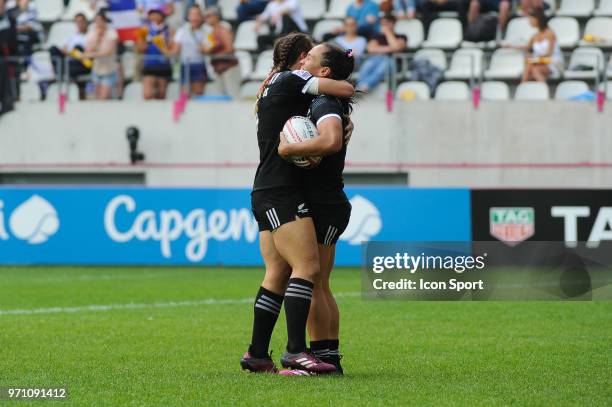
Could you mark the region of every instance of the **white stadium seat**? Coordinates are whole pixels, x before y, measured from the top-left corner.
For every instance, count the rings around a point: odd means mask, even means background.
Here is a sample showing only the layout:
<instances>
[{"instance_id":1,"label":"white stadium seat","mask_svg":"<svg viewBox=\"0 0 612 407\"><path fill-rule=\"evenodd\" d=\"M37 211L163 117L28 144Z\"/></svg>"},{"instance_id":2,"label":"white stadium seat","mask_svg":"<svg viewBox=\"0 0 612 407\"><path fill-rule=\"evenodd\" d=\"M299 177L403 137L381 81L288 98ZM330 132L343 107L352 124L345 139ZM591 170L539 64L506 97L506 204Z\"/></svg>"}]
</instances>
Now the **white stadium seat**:
<instances>
[{"instance_id":1,"label":"white stadium seat","mask_svg":"<svg viewBox=\"0 0 612 407\"><path fill-rule=\"evenodd\" d=\"M433 21L429 29L427 40L422 43L422 46L426 48L432 48L453 49L457 48L463 39L463 31L462 26L458 19L446 18L439 18Z\"/></svg>"},{"instance_id":2,"label":"white stadium seat","mask_svg":"<svg viewBox=\"0 0 612 407\"><path fill-rule=\"evenodd\" d=\"M131 51L125 51L121 56L121 63L123 70L124 75L124 79L129 80L133 78L136 73L137 68L138 64L136 54Z\"/></svg>"},{"instance_id":3,"label":"white stadium seat","mask_svg":"<svg viewBox=\"0 0 612 407\"><path fill-rule=\"evenodd\" d=\"M447 60L444 51L437 49L421 49L415 53L414 60L418 60L420 59L424 60L428 60L431 64L439 68L444 71L447 69Z\"/></svg>"},{"instance_id":4,"label":"white stadium seat","mask_svg":"<svg viewBox=\"0 0 612 407\"><path fill-rule=\"evenodd\" d=\"M325 19L317 22L314 27L312 37L316 42L322 42L323 38L325 34L329 33L336 28L340 28L343 27L343 21L338 19Z\"/></svg>"},{"instance_id":5,"label":"white stadium seat","mask_svg":"<svg viewBox=\"0 0 612 407\"><path fill-rule=\"evenodd\" d=\"M254 51L258 49L257 41L257 37L259 33L260 35L269 34L269 29L267 25L262 25L258 34L253 31L255 27L255 21L244 21L237 27L236 34L234 44L234 49L241 50Z\"/></svg>"},{"instance_id":6,"label":"white stadium seat","mask_svg":"<svg viewBox=\"0 0 612 407\"><path fill-rule=\"evenodd\" d=\"M52 46L62 47L70 37L76 33L76 25L72 22L65 21L61 21L53 24L50 29L47 38L44 48L48 49Z\"/></svg>"},{"instance_id":7,"label":"white stadium seat","mask_svg":"<svg viewBox=\"0 0 612 407\"><path fill-rule=\"evenodd\" d=\"M512 49L498 49L493 53L489 69L484 73L484 77L488 79L500 79L513 80L520 78L524 70L525 64L524 54L521 51Z\"/></svg>"},{"instance_id":8,"label":"white stadium seat","mask_svg":"<svg viewBox=\"0 0 612 407\"><path fill-rule=\"evenodd\" d=\"M37 102L41 101L41 92L39 84L33 81L27 81L21 83L20 88L20 102Z\"/></svg>"},{"instance_id":9,"label":"white stadium seat","mask_svg":"<svg viewBox=\"0 0 612 407\"><path fill-rule=\"evenodd\" d=\"M235 55L238 60L240 68L241 76L242 80L248 79L252 73L253 69L253 61L251 56L249 52L245 51L235 51Z\"/></svg>"},{"instance_id":10,"label":"white stadium seat","mask_svg":"<svg viewBox=\"0 0 612 407\"><path fill-rule=\"evenodd\" d=\"M599 16L612 16L612 0L600 0L599 5L599 7L595 10L594 15Z\"/></svg>"},{"instance_id":11,"label":"white stadium seat","mask_svg":"<svg viewBox=\"0 0 612 407\"><path fill-rule=\"evenodd\" d=\"M572 17L553 17L549 22L549 26L555 34L561 48L572 48L576 47L580 38L580 29L578 21Z\"/></svg>"},{"instance_id":12,"label":"white stadium seat","mask_svg":"<svg viewBox=\"0 0 612 407\"><path fill-rule=\"evenodd\" d=\"M36 51L31 57L31 62L28 69L31 75L31 79L34 81L50 81L55 79L54 65L54 61L52 61L50 54L46 51Z\"/></svg>"},{"instance_id":13,"label":"white stadium seat","mask_svg":"<svg viewBox=\"0 0 612 407\"><path fill-rule=\"evenodd\" d=\"M412 19L410 20L401 20L396 23L395 30L396 33L406 35L408 39L408 49L419 49L424 39L424 29L423 25L421 21L416 19Z\"/></svg>"},{"instance_id":14,"label":"white stadium seat","mask_svg":"<svg viewBox=\"0 0 612 407\"><path fill-rule=\"evenodd\" d=\"M300 0L300 5L303 16L306 19L317 20L323 17L325 13L326 9L326 0Z\"/></svg>"},{"instance_id":15,"label":"white stadium seat","mask_svg":"<svg viewBox=\"0 0 612 407\"><path fill-rule=\"evenodd\" d=\"M60 89L59 83L53 83L47 88L46 101L48 102L52 102L56 103L58 100ZM75 102L79 102L79 90L77 85L73 83L69 83L67 89L66 95L68 101Z\"/></svg>"},{"instance_id":16,"label":"white stadium seat","mask_svg":"<svg viewBox=\"0 0 612 407\"><path fill-rule=\"evenodd\" d=\"M463 79L478 78L482 75L483 69L483 51L480 49L475 49L463 48L455 52L452 58L449 69L445 74L446 79Z\"/></svg>"},{"instance_id":17,"label":"white stadium seat","mask_svg":"<svg viewBox=\"0 0 612 407\"><path fill-rule=\"evenodd\" d=\"M141 82L131 82L124 88L123 95L123 100L132 101L143 101L143 90Z\"/></svg>"},{"instance_id":18,"label":"white stadium seat","mask_svg":"<svg viewBox=\"0 0 612 407\"><path fill-rule=\"evenodd\" d=\"M35 3L37 14L38 20L42 22L51 22L59 20L62 15L64 11L64 4L63 0L37 0Z\"/></svg>"},{"instance_id":19,"label":"white stadium seat","mask_svg":"<svg viewBox=\"0 0 612 407\"><path fill-rule=\"evenodd\" d=\"M550 93L549 88L547 84L542 82L523 82L517 87L515 95L515 100L532 101L544 101L550 99Z\"/></svg>"},{"instance_id":20,"label":"white stadium seat","mask_svg":"<svg viewBox=\"0 0 612 407\"><path fill-rule=\"evenodd\" d=\"M612 17L594 17L587 22L584 33L584 38L580 43L581 46L601 46L608 47L612 46ZM587 41L587 37L592 37L593 41Z\"/></svg>"},{"instance_id":21,"label":"white stadium seat","mask_svg":"<svg viewBox=\"0 0 612 407\"><path fill-rule=\"evenodd\" d=\"M571 99L571 98L589 91L589 87L587 83L583 81L566 81L560 83L557 88L555 92L555 100L567 100Z\"/></svg>"},{"instance_id":22,"label":"white stadium seat","mask_svg":"<svg viewBox=\"0 0 612 407\"><path fill-rule=\"evenodd\" d=\"M331 0L329 6L328 12L325 14L325 18L338 19L343 19L346 15L347 10L353 0Z\"/></svg>"},{"instance_id":23,"label":"white stadium seat","mask_svg":"<svg viewBox=\"0 0 612 407\"><path fill-rule=\"evenodd\" d=\"M531 38L538 30L529 24L529 18L527 17L513 18L508 24L505 37L503 42L509 44L517 46L522 46L527 45Z\"/></svg>"},{"instance_id":24,"label":"white stadium seat","mask_svg":"<svg viewBox=\"0 0 612 407\"><path fill-rule=\"evenodd\" d=\"M435 100L452 101L465 101L469 100L470 96L470 90L467 84L463 82L457 81L451 81L447 82L444 82L439 85L438 86L435 92Z\"/></svg>"},{"instance_id":25,"label":"white stadium seat","mask_svg":"<svg viewBox=\"0 0 612 407\"><path fill-rule=\"evenodd\" d=\"M595 8L595 4L594 0L561 0L560 8L557 10L556 14L559 16L586 17L591 16Z\"/></svg>"},{"instance_id":26,"label":"white stadium seat","mask_svg":"<svg viewBox=\"0 0 612 407\"><path fill-rule=\"evenodd\" d=\"M172 82L168 84L166 94L166 100L176 100L179 98L181 89L180 84L177 82Z\"/></svg>"},{"instance_id":27,"label":"white stadium seat","mask_svg":"<svg viewBox=\"0 0 612 407\"><path fill-rule=\"evenodd\" d=\"M510 92L508 84L504 82L500 81L488 81L482 83L481 88L481 99L487 101L506 101L510 100Z\"/></svg>"},{"instance_id":28,"label":"white stadium seat","mask_svg":"<svg viewBox=\"0 0 612 407\"><path fill-rule=\"evenodd\" d=\"M426 83L417 81L410 81L408 82L404 82L399 85L396 91L396 98L403 100L402 95L407 92L414 92L416 100L430 100L431 96L429 87Z\"/></svg>"},{"instance_id":29,"label":"white stadium seat","mask_svg":"<svg viewBox=\"0 0 612 407\"><path fill-rule=\"evenodd\" d=\"M256 80L264 80L270 72L273 65L273 50L266 50L259 54L257 60L254 70L249 79Z\"/></svg>"},{"instance_id":30,"label":"white stadium seat","mask_svg":"<svg viewBox=\"0 0 612 407\"><path fill-rule=\"evenodd\" d=\"M612 55L611 53L610 58L607 68L607 76L608 78L612 78Z\"/></svg>"},{"instance_id":31,"label":"white stadium seat","mask_svg":"<svg viewBox=\"0 0 612 407\"><path fill-rule=\"evenodd\" d=\"M256 99L257 95L262 83L261 81L250 81L245 83L241 86L240 95L240 99L247 100L251 100Z\"/></svg>"},{"instance_id":32,"label":"white stadium seat","mask_svg":"<svg viewBox=\"0 0 612 407\"><path fill-rule=\"evenodd\" d=\"M568 68L563 75L567 79L592 79L596 78L598 70L603 69L605 61L604 59L604 55L601 49L589 47L580 47L573 51L570 60ZM580 67L593 67L589 70L585 70L577 69Z\"/></svg>"},{"instance_id":33,"label":"white stadium seat","mask_svg":"<svg viewBox=\"0 0 612 407\"><path fill-rule=\"evenodd\" d=\"M608 81L607 83L607 87L606 98L611 101L612 101L612 81Z\"/></svg>"},{"instance_id":34,"label":"white stadium seat","mask_svg":"<svg viewBox=\"0 0 612 407\"><path fill-rule=\"evenodd\" d=\"M62 17L63 20L72 20L76 14L81 13L85 15L90 22L95 15L95 10L91 6L91 0L70 0L70 1ZM44 0L42 1L48 1Z\"/></svg>"},{"instance_id":35,"label":"white stadium seat","mask_svg":"<svg viewBox=\"0 0 612 407\"><path fill-rule=\"evenodd\" d=\"M221 0L219 3L220 8L223 19L230 20L234 20L237 18L237 14L236 10L239 4L240 4L240 0Z\"/></svg>"}]
</instances>

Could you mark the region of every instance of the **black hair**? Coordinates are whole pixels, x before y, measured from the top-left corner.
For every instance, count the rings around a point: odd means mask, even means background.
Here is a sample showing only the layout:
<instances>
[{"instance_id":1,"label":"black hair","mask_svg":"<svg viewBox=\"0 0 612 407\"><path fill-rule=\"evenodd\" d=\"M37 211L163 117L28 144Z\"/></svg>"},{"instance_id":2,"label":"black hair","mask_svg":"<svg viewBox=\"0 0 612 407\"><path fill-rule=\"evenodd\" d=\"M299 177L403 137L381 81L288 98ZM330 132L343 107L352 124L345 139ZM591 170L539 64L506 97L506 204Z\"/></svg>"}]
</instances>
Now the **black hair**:
<instances>
[{"instance_id":1,"label":"black hair","mask_svg":"<svg viewBox=\"0 0 612 407\"><path fill-rule=\"evenodd\" d=\"M80 12L75 14L73 19L79 18L80 17L86 20L87 22L87 18L84 13L83 13Z\"/></svg>"},{"instance_id":2,"label":"black hair","mask_svg":"<svg viewBox=\"0 0 612 407\"><path fill-rule=\"evenodd\" d=\"M539 7L538 7L531 10L530 16L536 19L538 28L541 32L542 31L549 27L548 26L548 19L544 12L543 8Z\"/></svg>"},{"instance_id":3,"label":"black hair","mask_svg":"<svg viewBox=\"0 0 612 407\"><path fill-rule=\"evenodd\" d=\"M326 49L321 58L321 66L330 68L330 73L329 78L336 80L348 80L353 72L355 65L355 60L352 49L345 50L333 43L326 42L322 44ZM350 114L352 110L353 98L344 98L339 100L341 100L346 114Z\"/></svg>"},{"instance_id":4,"label":"black hair","mask_svg":"<svg viewBox=\"0 0 612 407\"><path fill-rule=\"evenodd\" d=\"M385 13L387 14L383 15L382 19L387 20L393 23L396 23L397 19L394 15L390 13Z\"/></svg>"}]
</instances>

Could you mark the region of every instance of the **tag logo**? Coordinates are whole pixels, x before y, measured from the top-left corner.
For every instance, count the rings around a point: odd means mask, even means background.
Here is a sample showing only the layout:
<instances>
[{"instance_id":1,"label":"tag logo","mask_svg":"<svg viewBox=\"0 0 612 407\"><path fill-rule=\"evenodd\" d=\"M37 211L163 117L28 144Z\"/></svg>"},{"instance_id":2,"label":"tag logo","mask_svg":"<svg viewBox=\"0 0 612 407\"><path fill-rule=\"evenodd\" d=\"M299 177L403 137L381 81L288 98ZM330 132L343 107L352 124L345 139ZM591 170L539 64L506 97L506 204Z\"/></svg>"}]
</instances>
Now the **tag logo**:
<instances>
[{"instance_id":1,"label":"tag logo","mask_svg":"<svg viewBox=\"0 0 612 407\"><path fill-rule=\"evenodd\" d=\"M14 236L22 240L26 240L30 244L40 244L45 242L59 230L60 223L56 209L46 200L38 195L34 195L17 207L12 213L9 220L9 226Z\"/></svg>"},{"instance_id":2,"label":"tag logo","mask_svg":"<svg viewBox=\"0 0 612 407\"><path fill-rule=\"evenodd\" d=\"M509 207L505 208L499 207L494 207L490 209L490 234L494 237L510 246L515 246L533 236L535 232L535 216L533 208L525 207Z\"/></svg>"}]
</instances>

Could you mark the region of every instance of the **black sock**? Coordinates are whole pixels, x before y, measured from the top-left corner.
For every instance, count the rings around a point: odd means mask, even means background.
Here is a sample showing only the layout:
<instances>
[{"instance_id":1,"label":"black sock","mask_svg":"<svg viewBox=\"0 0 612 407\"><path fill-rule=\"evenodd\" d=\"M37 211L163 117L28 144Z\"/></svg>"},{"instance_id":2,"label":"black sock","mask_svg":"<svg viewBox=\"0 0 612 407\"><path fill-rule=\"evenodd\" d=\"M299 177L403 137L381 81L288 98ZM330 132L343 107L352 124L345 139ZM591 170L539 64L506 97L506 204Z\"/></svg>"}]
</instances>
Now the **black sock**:
<instances>
[{"instance_id":1,"label":"black sock","mask_svg":"<svg viewBox=\"0 0 612 407\"><path fill-rule=\"evenodd\" d=\"M279 315L283 300L283 296L274 293L261 286L254 302L254 321L253 326L252 339L249 351L252 357L264 358L268 356L268 350L270 341L274 327Z\"/></svg>"},{"instance_id":2,"label":"black sock","mask_svg":"<svg viewBox=\"0 0 612 407\"><path fill-rule=\"evenodd\" d=\"M311 341L310 344L310 349L312 354L316 357L320 358L325 357L328 355L329 349L328 340L320 340L318 341Z\"/></svg>"},{"instance_id":3,"label":"black sock","mask_svg":"<svg viewBox=\"0 0 612 407\"><path fill-rule=\"evenodd\" d=\"M306 350L306 324L309 312L311 302L313 283L303 279L297 278L291 278L285 293L285 311L287 324L288 338L287 351L291 353L298 353Z\"/></svg>"},{"instance_id":4,"label":"black sock","mask_svg":"<svg viewBox=\"0 0 612 407\"><path fill-rule=\"evenodd\" d=\"M332 358L338 358L339 356L339 342L338 338L333 340L328 340L329 351L328 352L328 356Z\"/></svg>"}]
</instances>

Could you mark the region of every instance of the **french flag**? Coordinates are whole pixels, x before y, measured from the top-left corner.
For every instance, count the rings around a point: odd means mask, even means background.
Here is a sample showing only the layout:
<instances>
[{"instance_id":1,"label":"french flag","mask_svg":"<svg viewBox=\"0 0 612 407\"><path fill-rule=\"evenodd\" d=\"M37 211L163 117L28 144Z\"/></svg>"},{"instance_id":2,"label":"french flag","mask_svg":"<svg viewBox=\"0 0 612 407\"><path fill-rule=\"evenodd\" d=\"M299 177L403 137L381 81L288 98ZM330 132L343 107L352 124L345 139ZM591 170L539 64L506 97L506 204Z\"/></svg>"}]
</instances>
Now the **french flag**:
<instances>
[{"instance_id":1,"label":"french flag","mask_svg":"<svg viewBox=\"0 0 612 407\"><path fill-rule=\"evenodd\" d=\"M121 41L136 40L136 35L141 23L140 17L137 9L135 0L108 0L108 15L112 22L113 27L117 30L120 40Z\"/></svg>"}]
</instances>

